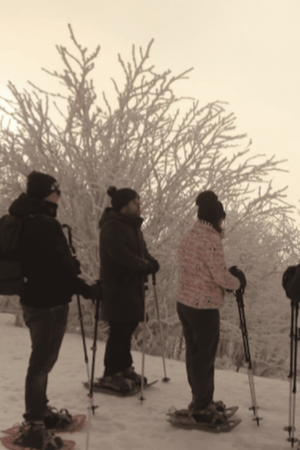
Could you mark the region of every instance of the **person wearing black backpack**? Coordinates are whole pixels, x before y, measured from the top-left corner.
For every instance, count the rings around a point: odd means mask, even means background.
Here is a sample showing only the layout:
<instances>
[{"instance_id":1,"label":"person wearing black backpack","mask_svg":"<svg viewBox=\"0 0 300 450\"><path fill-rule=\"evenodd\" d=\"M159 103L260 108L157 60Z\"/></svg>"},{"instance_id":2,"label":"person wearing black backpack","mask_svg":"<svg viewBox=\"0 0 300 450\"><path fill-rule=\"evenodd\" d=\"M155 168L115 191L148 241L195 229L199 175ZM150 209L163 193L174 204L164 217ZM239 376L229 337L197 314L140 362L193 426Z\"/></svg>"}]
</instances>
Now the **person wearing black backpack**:
<instances>
[{"instance_id":1,"label":"person wearing black backpack","mask_svg":"<svg viewBox=\"0 0 300 450\"><path fill-rule=\"evenodd\" d=\"M54 439L58 449L63 445L62 440L49 431L54 423L67 424L73 419L66 411L59 413L49 406L46 392L47 388L48 375L57 360L61 345L66 329L69 306L73 294L80 294L86 299L91 299L98 296L96 285L90 286L82 279L78 277L78 261L73 258L61 225L56 218L58 203L61 194L57 180L50 175L34 171L27 176L27 193L22 193L12 204L9 209L9 213L13 216L23 219L19 242L19 246L22 274L26 281L22 289L20 300L23 311L24 320L30 332L32 348L25 384L25 401L26 411L23 416L25 420L21 427L21 434L16 443L24 447L47 448L47 443Z\"/></svg>"}]
</instances>

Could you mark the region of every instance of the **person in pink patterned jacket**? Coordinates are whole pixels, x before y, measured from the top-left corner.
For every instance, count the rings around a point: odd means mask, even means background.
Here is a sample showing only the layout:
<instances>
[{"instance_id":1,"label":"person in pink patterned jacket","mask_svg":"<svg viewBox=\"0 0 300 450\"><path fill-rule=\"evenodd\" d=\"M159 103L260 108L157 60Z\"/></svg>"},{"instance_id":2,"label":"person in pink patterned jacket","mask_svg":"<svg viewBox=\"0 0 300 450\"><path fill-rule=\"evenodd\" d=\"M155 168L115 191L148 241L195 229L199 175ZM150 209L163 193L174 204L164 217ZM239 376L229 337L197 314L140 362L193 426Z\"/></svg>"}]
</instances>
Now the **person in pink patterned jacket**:
<instances>
[{"instance_id":1,"label":"person in pink patterned jacket","mask_svg":"<svg viewBox=\"0 0 300 450\"><path fill-rule=\"evenodd\" d=\"M246 282L243 272L235 267L228 270L226 267L222 243L223 231L221 225L226 216L223 206L214 192L210 191L204 191L197 196L196 203L198 210L198 220L194 225L182 238L178 249L179 277L176 297L177 301L177 311L181 322L186 343L186 366L188 381L191 388L193 399L189 406L190 416L198 422L209 422L214 420L216 415L226 407L222 402L213 402L214 386L214 365L219 338L220 316L218 310L222 307L226 291L244 289Z\"/></svg>"}]
</instances>

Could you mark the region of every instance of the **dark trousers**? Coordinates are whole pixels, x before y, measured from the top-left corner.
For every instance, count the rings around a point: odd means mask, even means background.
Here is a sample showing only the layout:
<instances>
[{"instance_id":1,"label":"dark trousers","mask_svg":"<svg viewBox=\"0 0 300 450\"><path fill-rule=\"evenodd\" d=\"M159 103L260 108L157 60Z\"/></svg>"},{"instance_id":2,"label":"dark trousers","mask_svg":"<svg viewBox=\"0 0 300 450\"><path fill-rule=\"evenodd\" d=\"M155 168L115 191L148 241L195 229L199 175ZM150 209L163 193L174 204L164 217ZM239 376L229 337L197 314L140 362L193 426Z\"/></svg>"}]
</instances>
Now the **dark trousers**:
<instances>
[{"instance_id":1,"label":"dark trousers","mask_svg":"<svg viewBox=\"0 0 300 450\"><path fill-rule=\"evenodd\" d=\"M25 388L25 401L26 411L23 416L26 420L31 421L43 420L48 399L46 393L47 387L48 375L57 360L61 345L66 329L69 305L63 305L45 309L41 309L22 305L24 320L30 332L32 348L26 379Z\"/></svg>"},{"instance_id":2,"label":"dark trousers","mask_svg":"<svg viewBox=\"0 0 300 450\"><path fill-rule=\"evenodd\" d=\"M104 358L104 376L112 375L113 373L122 372L129 367L131 367L133 361L131 354L131 341L132 335L138 324L136 321L132 322L116 322L112 321L114 322L109 322L109 335L107 340L105 353Z\"/></svg>"},{"instance_id":3,"label":"dark trousers","mask_svg":"<svg viewBox=\"0 0 300 450\"><path fill-rule=\"evenodd\" d=\"M205 409L213 400L214 388L214 365L219 338L220 317L218 309L198 309L190 307L177 302L177 311L183 327L183 331L186 343L186 367L188 380L193 396L193 411Z\"/></svg>"}]
</instances>

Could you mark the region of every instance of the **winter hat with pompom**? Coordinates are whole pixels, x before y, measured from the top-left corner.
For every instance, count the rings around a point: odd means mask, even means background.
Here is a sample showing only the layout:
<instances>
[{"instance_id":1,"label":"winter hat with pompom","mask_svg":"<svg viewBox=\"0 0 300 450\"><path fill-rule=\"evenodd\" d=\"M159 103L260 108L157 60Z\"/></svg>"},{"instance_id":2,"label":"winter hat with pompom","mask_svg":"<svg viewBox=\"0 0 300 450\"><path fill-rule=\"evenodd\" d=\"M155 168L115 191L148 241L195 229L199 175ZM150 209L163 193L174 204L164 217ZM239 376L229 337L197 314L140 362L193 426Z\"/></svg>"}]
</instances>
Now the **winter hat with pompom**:
<instances>
[{"instance_id":1,"label":"winter hat with pompom","mask_svg":"<svg viewBox=\"0 0 300 450\"><path fill-rule=\"evenodd\" d=\"M27 178L27 194L34 197L41 199L48 197L51 193L55 192L60 195L59 185L56 179L50 175L35 171L32 171Z\"/></svg>"},{"instance_id":2,"label":"winter hat with pompom","mask_svg":"<svg viewBox=\"0 0 300 450\"><path fill-rule=\"evenodd\" d=\"M226 215L222 203L218 200L218 196L212 191L204 191L200 193L197 197L196 202L197 207L198 205L198 218L207 222L211 223L216 228L217 224L221 219L225 219Z\"/></svg>"},{"instance_id":3,"label":"winter hat with pompom","mask_svg":"<svg viewBox=\"0 0 300 450\"><path fill-rule=\"evenodd\" d=\"M108 188L107 193L111 198L111 203L114 210L119 211L125 206L132 200L133 200L140 197L139 196L136 191L132 190L133 189L127 188L118 189L114 186L112 186Z\"/></svg>"}]
</instances>

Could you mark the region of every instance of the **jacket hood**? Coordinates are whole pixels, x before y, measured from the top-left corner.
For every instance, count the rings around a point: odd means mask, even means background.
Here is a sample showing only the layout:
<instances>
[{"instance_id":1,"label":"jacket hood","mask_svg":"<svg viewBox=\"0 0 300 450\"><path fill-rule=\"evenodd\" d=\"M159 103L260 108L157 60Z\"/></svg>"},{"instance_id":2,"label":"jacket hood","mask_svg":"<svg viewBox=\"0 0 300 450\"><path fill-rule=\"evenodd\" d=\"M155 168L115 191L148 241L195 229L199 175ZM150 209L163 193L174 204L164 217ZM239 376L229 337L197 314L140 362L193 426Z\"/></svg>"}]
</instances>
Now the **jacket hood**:
<instances>
[{"instance_id":1,"label":"jacket hood","mask_svg":"<svg viewBox=\"0 0 300 450\"><path fill-rule=\"evenodd\" d=\"M43 214L48 215L52 217L56 217L58 205L55 203L50 202L33 197L25 193L23 193L13 202L9 208L9 213L14 216L22 218L27 216L31 214Z\"/></svg>"},{"instance_id":2,"label":"jacket hood","mask_svg":"<svg viewBox=\"0 0 300 450\"><path fill-rule=\"evenodd\" d=\"M110 220L118 220L125 223L129 224L134 227L140 228L142 224L144 219L141 217L129 216L116 211L112 208L111 207L107 207L104 211L99 221L99 228L101 229L105 223L109 221Z\"/></svg>"}]
</instances>

